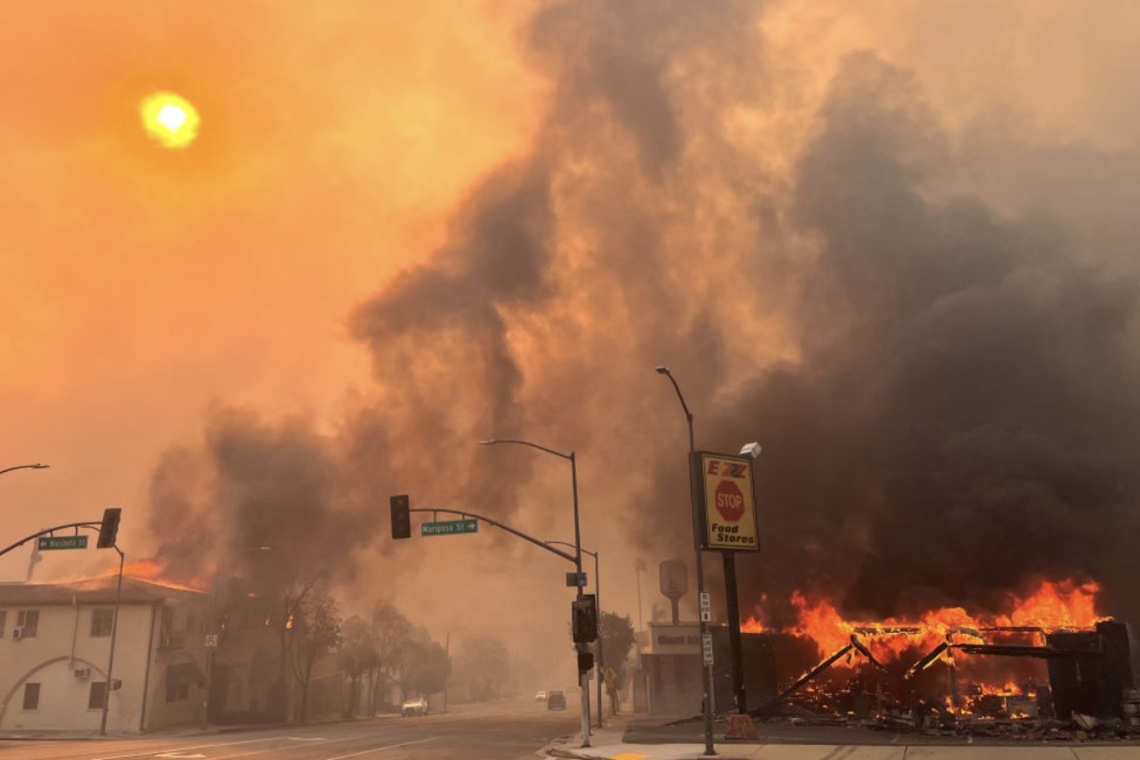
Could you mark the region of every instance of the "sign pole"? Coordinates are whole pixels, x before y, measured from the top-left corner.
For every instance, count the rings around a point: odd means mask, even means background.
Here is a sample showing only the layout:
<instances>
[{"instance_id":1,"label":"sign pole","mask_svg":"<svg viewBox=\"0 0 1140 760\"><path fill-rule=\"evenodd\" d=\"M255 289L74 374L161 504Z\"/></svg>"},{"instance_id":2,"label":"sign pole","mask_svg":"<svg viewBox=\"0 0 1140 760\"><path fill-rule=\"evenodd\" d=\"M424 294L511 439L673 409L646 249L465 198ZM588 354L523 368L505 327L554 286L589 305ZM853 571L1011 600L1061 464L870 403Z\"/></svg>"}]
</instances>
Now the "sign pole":
<instances>
[{"instance_id":1,"label":"sign pole","mask_svg":"<svg viewBox=\"0 0 1140 760\"><path fill-rule=\"evenodd\" d=\"M727 610L732 666L733 687L738 713L743 714L747 712L739 610L735 556L733 551L722 552L724 569L727 603Z\"/></svg>"}]
</instances>

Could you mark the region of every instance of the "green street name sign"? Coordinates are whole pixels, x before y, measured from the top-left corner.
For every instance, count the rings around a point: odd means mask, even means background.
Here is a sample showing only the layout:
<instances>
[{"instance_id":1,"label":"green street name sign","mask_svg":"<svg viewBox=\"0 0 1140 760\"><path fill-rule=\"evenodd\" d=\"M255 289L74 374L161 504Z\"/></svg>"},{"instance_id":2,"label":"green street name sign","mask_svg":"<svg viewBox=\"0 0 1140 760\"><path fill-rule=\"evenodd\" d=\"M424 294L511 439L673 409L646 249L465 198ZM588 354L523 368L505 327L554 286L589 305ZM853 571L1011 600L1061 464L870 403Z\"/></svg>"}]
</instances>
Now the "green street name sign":
<instances>
[{"instance_id":1,"label":"green street name sign","mask_svg":"<svg viewBox=\"0 0 1140 760\"><path fill-rule=\"evenodd\" d=\"M88 537L84 535L79 536L43 537L38 538L38 550L44 550L71 549L86 549L87 545Z\"/></svg>"},{"instance_id":2,"label":"green street name sign","mask_svg":"<svg viewBox=\"0 0 1140 760\"><path fill-rule=\"evenodd\" d=\"M472 533L476 533L478 526L478 519L464 519L462 520L427 522L421 524L421 536L427 536Z\"/></svg>"}]
</instances>

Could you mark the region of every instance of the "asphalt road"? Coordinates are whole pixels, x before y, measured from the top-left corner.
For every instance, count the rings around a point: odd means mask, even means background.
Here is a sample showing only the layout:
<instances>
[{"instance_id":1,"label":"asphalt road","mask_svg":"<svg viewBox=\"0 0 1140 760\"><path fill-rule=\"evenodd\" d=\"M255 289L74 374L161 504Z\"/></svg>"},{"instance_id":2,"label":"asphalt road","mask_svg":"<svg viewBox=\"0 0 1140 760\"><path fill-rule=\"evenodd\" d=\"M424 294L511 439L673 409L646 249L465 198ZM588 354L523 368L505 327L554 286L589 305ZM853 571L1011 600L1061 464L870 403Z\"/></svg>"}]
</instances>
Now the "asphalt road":
<instances>
[{"instance_id":1,"label":"asphalt road","mask_svg":"<svg viewBox=\"0 0 1140 760\"><path fill-rule=\"evenodd\" d=\"M84 740L11 740L0 742L0 760L225 760L229 759L256 760L430 760L534 760L535 753L554 739L575 733L579 725L576 714L569 712L549 712L543 706L518 702L450 714L411 718L390 717L289 728L262 729L221 733L175 736L151 735L129 738L110 737Z\"/></svg>"}]
</instances>

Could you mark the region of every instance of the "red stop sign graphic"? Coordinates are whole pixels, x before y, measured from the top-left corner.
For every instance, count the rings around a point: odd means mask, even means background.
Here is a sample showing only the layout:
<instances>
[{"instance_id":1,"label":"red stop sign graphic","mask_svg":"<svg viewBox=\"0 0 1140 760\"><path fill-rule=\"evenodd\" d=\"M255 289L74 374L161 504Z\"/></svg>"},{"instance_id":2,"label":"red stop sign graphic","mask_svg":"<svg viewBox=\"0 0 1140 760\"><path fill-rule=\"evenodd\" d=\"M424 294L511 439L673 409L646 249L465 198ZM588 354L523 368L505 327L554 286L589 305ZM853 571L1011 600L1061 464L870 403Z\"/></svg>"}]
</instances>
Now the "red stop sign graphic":
<instances>
[{"instance_id":1,"label":"red stop sign graphic","mask_svg":"<svg viewBox=\"0 0 1140 760\"><path fill-rule=\"evenodd\" d=\"M728 522L736 522L741 518L744 512L744 498L742 493L735 483L729 480L724 480L716 487L715 498L715 507L721 516Z\"/></svg>"}]
</instances>

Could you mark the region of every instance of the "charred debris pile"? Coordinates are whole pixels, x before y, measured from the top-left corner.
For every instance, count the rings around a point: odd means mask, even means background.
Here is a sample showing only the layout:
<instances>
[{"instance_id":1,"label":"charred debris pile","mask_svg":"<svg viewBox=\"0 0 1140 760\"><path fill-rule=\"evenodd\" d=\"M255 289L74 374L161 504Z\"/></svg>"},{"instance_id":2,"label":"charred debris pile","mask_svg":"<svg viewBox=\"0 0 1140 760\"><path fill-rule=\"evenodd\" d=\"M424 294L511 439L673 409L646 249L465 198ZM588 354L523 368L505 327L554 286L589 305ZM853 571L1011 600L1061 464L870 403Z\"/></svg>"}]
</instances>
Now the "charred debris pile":
<instances>
[{"instance_id":1,"label":"charred debris pile","mask_svg":"<svg viewBox=\"0 0 1140 760\"><path fill-rule=\"evenodd\" d=\"M1105 620L1091 628L1050 630L1029 626L977 628L953 627L931 648L928 629L902 626L866 626L856 628L845 645L809 668L803 665L803 639L771 633L774 661L804 674L797 678L780 677L780 683L791 683L749 711L755 719L813 725L845 725L876 729L944 735L965 734L1027 740L1079 740L1140 737L1140 689L1136 688L1129 628L1125 623Z\"/></svg>"}]
</instances>

